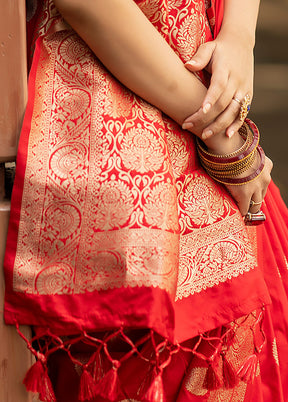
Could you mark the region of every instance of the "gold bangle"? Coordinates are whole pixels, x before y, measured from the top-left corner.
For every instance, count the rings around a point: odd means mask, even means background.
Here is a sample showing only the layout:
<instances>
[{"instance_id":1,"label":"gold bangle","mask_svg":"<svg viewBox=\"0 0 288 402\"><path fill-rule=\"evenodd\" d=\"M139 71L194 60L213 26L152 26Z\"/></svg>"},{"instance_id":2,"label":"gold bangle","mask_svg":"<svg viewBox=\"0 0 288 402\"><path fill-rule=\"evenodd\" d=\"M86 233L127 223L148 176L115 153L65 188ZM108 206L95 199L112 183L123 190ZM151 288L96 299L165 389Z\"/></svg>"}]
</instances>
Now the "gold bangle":
<instances>
[{"instance_id":1,"label":"gold bangle","mask_svg":"<svg viewBox=\"0 0 288 402\"><path fill-rule=\"evenodd\" d=\"M249 164L250 159L254 157L256 154L256 149L253 150L253 151L244 158L239 160L235 162L227 163L211 162L213 161L208 160L202 155L200 154L201 163L206 167L206 166L211 168L209 169L214 169L218 171L222 171L234 169L238 169L247 164Z\"/></svg>"},{"instance_id":2,"label":"gold bangle","mask_svg":"<svg viewBox=\"0 0 288 402\"><path fill-rule=\"evenodd\" d=\"M256 155L255 153L249 162L249 163L238 169L233 169L225 171L216 171L213 169L208 168L210 167L205 167L205 170L211 175L221 178L228 178L237 176L247 171L252 166L255 161L256 157Z\"/></svg>"},{"instance_id":3,"label":"gold bangle","mask_svg":"<svg viewBox=\"0 0 288 402\"><path fill-rule=\"evenodd\" d=\"M237 150L231 153L227 154L215 154L208 151L203 148L198 138L196 138L197 144L197 145L201 150L204 153L209 156L210 156L221 159L222 158L230 158L238 155L242 153L250 146L253 141L253 133L249 128L248 124L245 121L239 130L239 133L241 136L245 141L243 145Z\"/></svg>"}]
</instances>

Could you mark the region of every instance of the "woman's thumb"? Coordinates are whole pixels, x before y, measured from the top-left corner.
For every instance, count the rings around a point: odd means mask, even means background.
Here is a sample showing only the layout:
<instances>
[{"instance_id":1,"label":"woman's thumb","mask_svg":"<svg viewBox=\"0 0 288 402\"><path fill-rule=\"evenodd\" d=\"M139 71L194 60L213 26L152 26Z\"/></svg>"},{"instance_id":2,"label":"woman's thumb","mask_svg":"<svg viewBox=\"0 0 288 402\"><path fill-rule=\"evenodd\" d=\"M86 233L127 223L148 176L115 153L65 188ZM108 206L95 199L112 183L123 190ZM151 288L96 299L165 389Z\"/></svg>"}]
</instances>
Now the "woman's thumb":
<instances>
[{"instance_id":1,"label":"woman's thumb","mask_svg":"<svg viewBox=\"0 0 288 402\"><path fill-rule=\"evenodd\" d=\"M193 71L198 71L202 70L206 67L207 67L211 60L213 54L214 48L213 44L212 42L208 42L204 44L203 44L199 47L197 51L194 55L189 61L185 63L185 67L189 70L195 72ZM209 71L208 67L207 70Z\"/></svg>"}]
</instances>

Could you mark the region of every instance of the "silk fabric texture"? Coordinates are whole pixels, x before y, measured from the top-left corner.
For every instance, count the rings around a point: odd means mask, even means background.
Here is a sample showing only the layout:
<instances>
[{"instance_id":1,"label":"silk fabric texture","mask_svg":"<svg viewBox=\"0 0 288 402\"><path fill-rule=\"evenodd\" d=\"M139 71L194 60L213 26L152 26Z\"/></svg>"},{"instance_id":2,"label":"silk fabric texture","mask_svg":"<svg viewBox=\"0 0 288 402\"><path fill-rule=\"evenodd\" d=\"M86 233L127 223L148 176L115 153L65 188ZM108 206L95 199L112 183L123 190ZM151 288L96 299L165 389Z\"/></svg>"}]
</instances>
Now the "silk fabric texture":
<instances>
[{"instance_id":1,"label":"silk fabric texture","mask_svg":"<svg viewBox=\"0 0 288 402\"><path fill-rule=\"evenodd\" d=\"M258 318L260 309L271 302L264 275L268 257L263 258L263 234L266 241L269 237L269 215L266 228L247 228L234 202L224 188L215 183L202 169L197 157L193 135L183 130L168 117L120 84L106 69L74 31L64 22L50 0L38 4L38 12L30 22L36 28L30 42L35 49L29 79L29 98L20 140L5 263L6 286L5 307L5 323L33 325L38 337L54 335L64 337L86 333L149 328L172 345L195 342L197 335L234 322L243 344L250 345L240 360L234 357L235 366L241 367L247 357L254 353L254 333L251 329ZM149 1L135 1L143 12L184 62L189 60L201 43L212 39L215 12L202 0ZM166 400L191 400L195 397L211 398L225 390L209 391L202 384L208 367L187 354L185 369L201 372L199 385L183 383L184 370L173 392L169 392L169 380L165 380L177 365L175 356L163 375ZM277 249L284 268L287 254L287 225L282 218L283 212L277 216L282 237L281 249ZM236 402L247 398L247 384L242 381L242 392L228 390ZM265 344L269 351L277 349L274 335L271 345ZM121 370L129 370L141 363L136 361ZM274 248L268 253L275 267ZM271 333L273 325L266 324L266 333ZM261 383L259 363L257 383ZM244 321L248 326L235 324ZM281 380L278 368L277 381ZM204 74L198 76L205 82Z\"/></svg>"}]
</instances>

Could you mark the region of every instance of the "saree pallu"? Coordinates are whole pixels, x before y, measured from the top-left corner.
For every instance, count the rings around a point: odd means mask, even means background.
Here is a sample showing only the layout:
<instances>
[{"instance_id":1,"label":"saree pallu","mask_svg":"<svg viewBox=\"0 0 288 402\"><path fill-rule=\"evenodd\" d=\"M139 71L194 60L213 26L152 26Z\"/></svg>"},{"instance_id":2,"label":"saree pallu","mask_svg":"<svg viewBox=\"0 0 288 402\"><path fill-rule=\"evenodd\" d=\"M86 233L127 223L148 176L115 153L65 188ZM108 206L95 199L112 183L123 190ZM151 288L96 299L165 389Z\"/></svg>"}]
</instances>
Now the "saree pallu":
<instances>
[{"instance_id":1,"label":"saree pallu","mask_svg":"<svg viewBox=\"0 0 288 402\"><path fill-rule=\"evenodd\" d=\"M5 261L6 292L5 297L5 322L12 325L24 324L34 326L34 339L25 341L38 360L26 375L25 382L28 390L39 392L41 400L62 402L115 400L178 401L262 401L282 400L287 366L285 355L287 336L283 314L287 312L285 287L280 276L287 276L287 214L284 204L280 213L273 203L272 210L277 218L270 219L270 204L281 198L268 192L266 204L267 226L258 229L246 227L236 205L227 192L204 172L198 161L193 137L157 109L127 89L112 76L74 31L64 22L51 1L40 2L31 23L37 28L28 38L35 49L29 79L29 98L20 140ZM184 62L190 59L202 42L212 40L210 3L195 0L153 1L135 1L146 16ZM273 356L276 390L272 387L266 357Z\"/></svg>"}]
</instances>

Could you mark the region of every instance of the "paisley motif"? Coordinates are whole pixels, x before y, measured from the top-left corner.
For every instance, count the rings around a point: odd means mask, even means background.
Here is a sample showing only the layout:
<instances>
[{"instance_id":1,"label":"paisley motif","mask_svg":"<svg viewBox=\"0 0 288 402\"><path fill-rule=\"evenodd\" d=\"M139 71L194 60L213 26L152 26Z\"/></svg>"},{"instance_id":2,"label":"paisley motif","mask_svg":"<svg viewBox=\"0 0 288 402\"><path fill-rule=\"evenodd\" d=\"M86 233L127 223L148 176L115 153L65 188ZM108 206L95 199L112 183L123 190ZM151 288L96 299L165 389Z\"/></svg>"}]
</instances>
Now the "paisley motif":
<instances>
[{"instance_id":1,"label":"paisley motif","mask_svg":"<svg viewBox=\"0 0 288 402\"><path fill-rule=\"evenodd\" d=\"M81 41L77 38L76 34L72 35L63 42L59 48L59 55L63 61L67 63L69 65L71 64L71 60L78 64L83 64L83 61L88 57L86 56L90 56L91 52L85 43Z\"/></svg>"},{"instance_id":2,"label":"paisley motif","mask_svg":"<svg viewBox=\"0 0 288 402\"><path fill-rule=\"evenodd\" d=\"M59 106L59 112L73 121L77 119L85 113L90 106L90 96L89 92L79 88L76 88L63 86L59 88L59 89L55 91L55 95L56 101Z\"/></svg>"},{"instance_id":3,"label":"paisley motif","mask_svg":"<svg viewBox=\"0 0 288 402\"><path fill-rule=\"evenodd\" d=\"M81 143L73 142L75 143L65 145L56 149L52 154L50 160L50 165L51 169L55 175L61 179L67 179L73 175L73 176L77 175L77 172L81 173L87 161L88 152L85 146Z\"/></svg>"},{"instance_id":4,"label":"paisley motif","mask_svg":"<svg viewBox=\"0 0 288 402\"><path fill-rule=\"evenodd\" d=\"M76 232L80 226L81 222L81 215L79 210L75 206L70 203L66 202L66 203L62 202L58 203L54 202L48 206L45 211L45 224L47 228L46 230L53 232L59 239L66 239Z\"/></svg>"},{"instance_id":5,"label":"paisley motif","mask_svg":"<svg viewBox=\"0 0 288 402\"><path fill-rule=\"evenodd\" d=\"M36 293L41 294L68 294L73 292L73 273L74 271L72 267L64 263L56 263L50 266L49 266L44 269L38 274L36 278L35 285Z\"/></svg>"}]
</instances>

